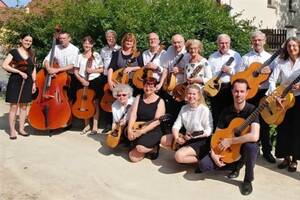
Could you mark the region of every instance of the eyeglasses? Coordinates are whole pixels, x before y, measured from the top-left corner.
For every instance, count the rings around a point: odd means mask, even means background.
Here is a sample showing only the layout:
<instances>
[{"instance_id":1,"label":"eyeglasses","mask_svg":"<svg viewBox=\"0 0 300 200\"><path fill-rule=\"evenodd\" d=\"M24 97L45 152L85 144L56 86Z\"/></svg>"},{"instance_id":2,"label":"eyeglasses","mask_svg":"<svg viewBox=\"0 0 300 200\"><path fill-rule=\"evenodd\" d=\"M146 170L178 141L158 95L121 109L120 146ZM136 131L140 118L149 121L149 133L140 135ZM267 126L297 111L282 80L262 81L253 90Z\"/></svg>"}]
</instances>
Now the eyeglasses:
<instances>
[{"instance_id":1,"label":"eyeglasses","mask_svg":"<svg viewBox=\"0 0 300 200\"><path fill-rule=\"evenodd\" d=\"M117 97L122 97L120 96L124 97L128 95L127 94L117 94Z\"/></svg>"}]
</instances>

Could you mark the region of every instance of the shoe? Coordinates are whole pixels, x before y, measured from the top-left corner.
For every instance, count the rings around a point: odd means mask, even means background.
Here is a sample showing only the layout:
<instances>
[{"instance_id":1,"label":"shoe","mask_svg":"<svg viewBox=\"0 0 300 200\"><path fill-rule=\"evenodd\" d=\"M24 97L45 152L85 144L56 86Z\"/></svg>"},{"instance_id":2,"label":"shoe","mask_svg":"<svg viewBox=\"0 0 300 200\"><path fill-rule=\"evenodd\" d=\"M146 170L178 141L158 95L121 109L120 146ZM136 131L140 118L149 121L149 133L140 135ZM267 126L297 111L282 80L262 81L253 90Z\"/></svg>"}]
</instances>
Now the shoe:
<instances>
[{"instance_id":1,"label":"shoe","mask_svg":"<svg viewBox=\"0 0 300 200\"><path fill-rule=\"evenodd\" d=\"M158 158L159 155L160 145L156 145L158 146L154 147L154 149L150 152L146 154L146 157L150 159L150 160L154 160Z\"/></svg>"},{"instance_id":2,"label":"shoe","mask_svg":"<svg viewBox=\"0 0 300 200\"><path fill-rule=\"evenodd\" d=\"M263 154L263 157L270 163L276 163L276 159L274 157L271 153L266 153L268 154Z\"/></svg>"},{"instance_id":3,"label":"shoe","mask_svg":"<svg viewBox=\"0 0 300 200\"><path fill-rule=\"evenodd\" d=\"M103 134L108 132L108 131L112 130L112 127L110 126L106 126L102 131L101 133Z\"/></svg>"},{"instance_id":4,"label":"shoe","mask_svg":"<svg viewBox=\"0 0 300 200\"><path fill-rule=\"evenodd\" d=\"M202 173L201 168L200 170L199 166L197 166L194 172L197 174L198 174Z\"/></svg>"},{"instance_id":5,"label":"shoe","mask_svg":"<svg viewBox=\"0 0 300 200\"><path fill-rule=\"evenodd\" d=\"M280 169L283 169L289 166L291 161L288 159L284 159L280 164L279 163L277 167Z\"/></svg>"},{"instance_id":6,"label":"shoe","mask_svg":"<svg viewBox=\"0 0 300 200\"><path fill-rule=\"evenodd\" d=\"M243 182L241 186L241 194L243 195L247 195L251 194L253 190L252 185L252 183L250 182Z\"/></svg>"},{"instance_id":7,"label":"shoe","mask_svg":"<svg viewBox=\"0 0 300 200\"><path fill-rule=\"evenodd\" d=\"M90 129L90 125L88 125L84 127L81 133L82 134L86 134Z\"/></svg>"},{"instance_id":8,"label":"shoe","mask_svg":"<svg viewBox=\"0 0 300 200\"><path fill-rule=\"evenodd\" d=\"M239 170L234 170L230 173L229 173L227 177L230 179L237 178L239 175Z\"/></svg>"},{"instance_id":9,"label":"shoe","mask_svg":"<svg viewBox=\"0 0 300 200\"><path fill-rule=\"evenodd\" d=\"M19 133L18 134L24 137L28 137L30 134L24 131L19 131Z\"/></svg>"},{"instance_id":10,"label":"shoe","mask_svg":"<svg viewBox=\"0 0 300 200\"><path fill-rule=\"evenodd\" d=\"M92 130L90 134L88 135L96 135L97 134L97 130Z\"/></svg>"},{"instance_id":11,"label":"shoe","mask_svg":"<svg viewBox=\"0 0 300 200\"><path fill-rule=\"evenodd\" d=\"M17 138L17 136L9 136L9 139L14 140L18 139Z\"/></svg>"},{"instance_id":12,"label":"shoe","mask_svg":"<svg viewBox=\"0 0 300 200\"><path fill-rule=\"evenodd\" d=\"M288 167L288 171L291 172L295 172L297 169L297 161L291 161Z\"/></svg>"}]
</instances>

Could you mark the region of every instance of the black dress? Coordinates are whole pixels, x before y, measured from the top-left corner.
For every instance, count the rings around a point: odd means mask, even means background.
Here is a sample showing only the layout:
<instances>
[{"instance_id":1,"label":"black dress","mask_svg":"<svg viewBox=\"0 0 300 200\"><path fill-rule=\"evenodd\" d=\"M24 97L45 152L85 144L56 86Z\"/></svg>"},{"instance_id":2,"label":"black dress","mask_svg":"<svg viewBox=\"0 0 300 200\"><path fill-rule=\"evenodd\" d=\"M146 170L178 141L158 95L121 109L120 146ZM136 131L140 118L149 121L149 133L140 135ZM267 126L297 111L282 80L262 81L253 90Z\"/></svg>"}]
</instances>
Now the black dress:
<instances>
[{"instance_id":1,"label":"black dress","mask_svg":"<svg viewBox=\"0 0 300 200\"><path fill-rule=\"evenodd\" d=\"M22 92L19 103L27 103L31 102L32 98L32 87L33 83L32 76L31 77L34 67L34 65L31 57L25 60L20 54L17 49L12 49L9 53L13 56L12 62L14 63L15 67L24 72L28 75L28 78L25 80ZM17 73L11 73L10 77L9 78L6 93L6 102L12 103L16 103L18 102L19 94L20 92L23 79L22 76Z\"/></svg>"},{"instance_id":2,"label":"black dress","mask_svg":"<svg viewBox=\"0 0 300 200\"><path fill-rule=\"evenodd\" d=\"M142 94L139 100L137 112L137 117L136 121L145 121L145 122L153 120L155 118L155 114L159 103L161 98L158 98L155 102L151 103L148 104L144 102ZM151 130L145 134L142 135L134 141L135 146L136 145L140 145L144 146L148 148L152 148L156 146L159 143L162 136L162 132L160 126L158 126Z\"/></svg>"}]
</instances>

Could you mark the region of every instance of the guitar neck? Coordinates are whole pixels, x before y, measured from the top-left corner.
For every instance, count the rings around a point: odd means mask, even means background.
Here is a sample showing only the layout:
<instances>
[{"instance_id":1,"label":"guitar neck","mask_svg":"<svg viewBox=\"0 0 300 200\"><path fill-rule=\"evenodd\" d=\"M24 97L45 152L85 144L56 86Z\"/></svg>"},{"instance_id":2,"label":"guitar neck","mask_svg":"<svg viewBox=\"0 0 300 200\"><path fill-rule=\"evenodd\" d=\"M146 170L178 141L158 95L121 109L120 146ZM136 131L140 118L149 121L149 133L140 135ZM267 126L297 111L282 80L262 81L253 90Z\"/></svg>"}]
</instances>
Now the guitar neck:
<instances>
[{"instance_id":1,"label":"guitar neck","mask_svg":"<svg viewBox=\"0 0 300 200\"><path fill-rule=\"evenodd\" d=\"M259 114L269 103L269 98L271 98L270 96L268 97L253 111L239 127L235 129L235 136L240 136L240 135L259 115Z\"/></svg>"},{"instance_id":2,"label":"guitar neck","mask_svg":"<svg viewBox=\"0 0 300 200\"><path fill-rule=\"evenodd\" d=\"M201 70L203 67L204 66L200 64L195 68L190 76L190 78L194 78Z\"/></svg>"},{"instance_id":3,"label":"guitar neck","mask_svg":"<svg viewBox=\"0 0 300 200\"><path fill-rule=\"evenodd\" d=\"M281 98L284 98L292 88L292 86L300 81L300 74L296 79L291 82L293 83L291 83L284 89L282 93Z\"/></svg>"},{"instance_id":4,"label":"guitar neck","mask_svg":"<svg viewBox=\"0 0 300 200\"><path fill-rule=\"evenodd\" d=\"M280 48L267 60L259 67L258 71L259 73L262 69L263 68L266 66L270 65L273 61L280 53L282 49L283 48Z\"/></svg>"}]
</instances>

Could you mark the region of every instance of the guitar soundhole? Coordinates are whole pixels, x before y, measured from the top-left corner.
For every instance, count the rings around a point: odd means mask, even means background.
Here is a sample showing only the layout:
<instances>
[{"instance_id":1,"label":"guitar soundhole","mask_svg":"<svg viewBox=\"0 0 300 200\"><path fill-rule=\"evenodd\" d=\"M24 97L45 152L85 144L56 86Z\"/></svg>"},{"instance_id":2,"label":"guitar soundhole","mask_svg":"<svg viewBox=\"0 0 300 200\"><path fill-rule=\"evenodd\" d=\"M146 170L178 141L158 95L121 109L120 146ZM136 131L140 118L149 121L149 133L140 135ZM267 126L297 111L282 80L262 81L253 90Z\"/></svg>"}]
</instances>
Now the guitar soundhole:
<instances>
[{"instance_id":1,"label":"guitar soundhole","mask_svg":"<svg viewBox=\"0 0 300 200\"><path fill-rule=\"evenodd\" d=\"M259 76L259 72L255 71L253 73L253 77L258 77Z\"/></svg>"},{"instance_id":2,"label":"guitar soundhole","mask_svg":"<svg viewBox=\"0 0 300 200\"><path fill-rule=\"evenodd\" d=\"M230 152L231 154L232 150L231 148L227 148L226 150L229 154Z\"/></svg>"},{"instance_id":3,"label":"guitar soundhole","mask_svg":"<svg viewBox=\"0 0 300 200\"><path fill-rule=\"evenodd\" d=\"M117 131L113 131L111 135L114 137L117 137L118 136L118 132Z\"/></svg>"},{"instance_id":4,"label":"guitar soundhole","mask_svg":"<svg viewBox=\"0 0 300 200\"><path fill-rule=\"evenodd\" d=\"M82 100L87 100L87 96L85 94L83 97L82 95Z\"/></svg>"}]
</instances>

